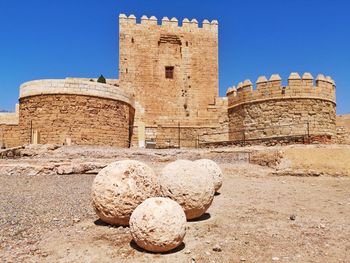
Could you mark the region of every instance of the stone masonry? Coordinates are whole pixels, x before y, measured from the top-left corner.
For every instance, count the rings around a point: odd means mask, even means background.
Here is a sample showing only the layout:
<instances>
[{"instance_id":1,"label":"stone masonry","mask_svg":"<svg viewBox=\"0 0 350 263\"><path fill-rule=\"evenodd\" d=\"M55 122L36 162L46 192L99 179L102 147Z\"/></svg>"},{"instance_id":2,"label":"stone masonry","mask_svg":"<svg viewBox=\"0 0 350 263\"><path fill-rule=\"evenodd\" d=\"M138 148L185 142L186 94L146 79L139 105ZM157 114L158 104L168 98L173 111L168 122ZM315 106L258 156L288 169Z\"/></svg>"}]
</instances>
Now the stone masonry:
<instances>
[{"instance_id":1,"label":"stone masonry","mask_svg":"<svg viewBox=\"0 0 350 263\"><path fill-rule=\"evenodd\" d=\"M229 116L229 124L230 140L250 140L271 139L281 137L291 137L300 136L314 141L325 142L330 142L335 135L336 117L335 88L335 82L329 77L325 78L323 75L319 75L316 80L316 86L314 86L313 78L310 73L305 73L302 78L296 73L292 73L288 80L288 86L283 87L281 78L277 75L272 75L269 81L264 76L259 78L256 85L256 90L253 90L253 84L248 80L239 84L237 88L229 88L227 93L229 102L228 112Z\"/></svg>"},{"instance_id":2,"label":"stone masonry","mask_svg":"<svg viewBox=\"0 0 350 263\"><path fill-rule=\"evenodd\" d=\"M119 79L106 79L107 84L97 83L96 78L68 78L60 80L38 80L25 83L20 87L19 104L15 113L0 113L0 147L11 147L31 143L41 143L107 145L122 147L148 147L163 148L186 147L200 147L204 145L233 144L249 141L257 143L272 142L282 139L284 143L330 143L350 143L350 119L346 117L336 118L335 82L332 78L319 75L315 82L310 73L305 73L301 78L297 72L290 75L287 86L283 86L279 75L272 75L268 81L266 77L259 77L254 91L252 82L248 80L238 84L237 88L228 88L226 97L219 97L218 72L218 21L204 20L201 24L195 19L190 20L186 18L181 23L175 18L170 19L165 17L160 21L155 17L142 16L139 21L134 15L127 16L122 13L119 17Z\"/></svg>"},{"instance_id":3,"label":"stone masonry","mask_svg":"<svg viewBox=\"0 0 350 263\"><path fill-rule=\"evenodd\" d=\"M135 94L135 106L136 110L135 121L134 145L143 146L144 141L153 141L157 147L176 147L180 144L190 147L196 146L199 137L213 130L227 132L226 100L218 97L218 22L205 20L200 26L196 19L184 19L180 27L177 18L169 19L165 16L159 26L157 18L142 16L140 23L136 22L136 17L132 15L128 17L122 14L119 19L120 31L120 46L119 75L122 88ZM167 70L171 72L167 77Z\"/></svg>"},{"instance_id":4,"label":"stone masonry","mask_svg":"<svg viewBox=\"0 0 350 263\"><path fill-rule=\"evenodd\" d=\"M3 141L6 147L11 147L30 143L53 144L106 145L121 147L130 147L132 128L130 125L133 121L134 116L133 97L114 86L85 80L69 78L65 80L41 80L28 82L22 85L20 89L19 110L15 120L17 124L7 121L7 125L2 125L1 120L5 121L5 117L0 118L0 128L2 131Z\"/></svg>"}]
</instances>

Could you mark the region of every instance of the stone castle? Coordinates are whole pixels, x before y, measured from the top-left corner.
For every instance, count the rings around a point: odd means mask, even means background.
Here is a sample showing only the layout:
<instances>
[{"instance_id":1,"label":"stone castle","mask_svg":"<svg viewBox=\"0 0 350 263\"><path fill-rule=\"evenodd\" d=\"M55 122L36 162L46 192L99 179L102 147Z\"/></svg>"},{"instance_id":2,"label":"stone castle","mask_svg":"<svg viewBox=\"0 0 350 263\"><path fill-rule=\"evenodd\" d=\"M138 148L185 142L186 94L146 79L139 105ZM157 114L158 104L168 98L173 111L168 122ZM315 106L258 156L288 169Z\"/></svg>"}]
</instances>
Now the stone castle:
<instances>
[{"instance_id":1,"label":"stone castle","mask_svg":"<svg viewBox=\"0 0 350 263\"><path fill-rule=\"evenodd\" d=\"M336 142L349 143L349 130L337 126L335 94L336 89L335 81L320 74L315 81L309 72L300 77L296 72L290 75L287 86L283 86L279 75L273 75L268 81L266 77L259 77L254 91L251 81L247 80L227 90L227 97L218 97L218 21L204 20L200 26L196 19L183 19L181 27L175 17L169 20L166 16L160 23L154 16L150 17L143 16L139 24L135 16L120 14L119 19L120 34L119 79L107 79L105 84L89 78L68 78L60 80L37 80L25 83L20 88L19 102L14 113L0 113L0 142L3 147L12 147L30 143L92 145L107 145L121 147L197 147L204 145L227 143L238 144L242 142L261 143L281 140L285 143L294 142Z\"/></svg>"}]
</instances>

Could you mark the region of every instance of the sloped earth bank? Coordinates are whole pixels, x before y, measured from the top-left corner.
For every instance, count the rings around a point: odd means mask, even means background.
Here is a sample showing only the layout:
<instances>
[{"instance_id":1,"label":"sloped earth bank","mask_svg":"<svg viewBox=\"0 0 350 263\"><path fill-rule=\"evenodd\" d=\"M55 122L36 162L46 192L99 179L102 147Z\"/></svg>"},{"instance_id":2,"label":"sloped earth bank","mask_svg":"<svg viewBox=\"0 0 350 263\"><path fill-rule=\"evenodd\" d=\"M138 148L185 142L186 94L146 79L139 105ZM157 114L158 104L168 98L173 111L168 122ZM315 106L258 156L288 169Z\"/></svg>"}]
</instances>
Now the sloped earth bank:
<instances>
[{"instance_id":1,"label":"sloped earth bank","mask_svg":"<svg viewBox=\"0 0 350 263\"><path fill-rule=\"evenodd\" d=\"M348 171L350 160L348 147L336 146L291 146L267 148L259 147L205 150L166 150L162 151L130 150L120 150L111 148L67 147L55 148L35 147L24 149L19 159L0 159L0 262L266 262L350 262L350 179ZM168 162L178 158L198 159L202 157L209 157L217 161L224 172L224 184L207 213L199 220L188 223L188 228L183 246L169 254L157 254L147 253L138 248L131 240L129 228L108 226L97 220L90 203L90 189L95 173L105 165L115 160L131 158L147 162L158 172ZM86 163L94 164L84 169L73 168ZM249 152L250 164L245 152Z\"/></svg>"}]
</instances>

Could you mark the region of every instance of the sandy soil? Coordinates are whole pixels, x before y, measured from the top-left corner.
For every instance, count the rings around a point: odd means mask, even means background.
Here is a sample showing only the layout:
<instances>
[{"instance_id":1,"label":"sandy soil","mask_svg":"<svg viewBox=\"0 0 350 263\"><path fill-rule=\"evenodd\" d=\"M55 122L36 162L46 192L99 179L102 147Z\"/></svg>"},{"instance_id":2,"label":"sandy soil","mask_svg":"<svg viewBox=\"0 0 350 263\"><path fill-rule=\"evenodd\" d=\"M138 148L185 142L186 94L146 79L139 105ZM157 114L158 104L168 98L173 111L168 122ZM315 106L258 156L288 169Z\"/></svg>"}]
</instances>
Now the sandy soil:
<instances>
[{"instance_id":1,"label":"sandy soil","mask_svg":"<svg viewBox=\"0 0 350 263\"><path fill-rule=\"evenodd\" d=\"M240 149L235 151L257 151L283 154L262 155L282 159L275 162L271 161L265 163L268 167L249 163L246 158L237 158L230 149L208 151L194 150L150 151L114 150L92 154L90 149L58 149L52 152L45 152L15 160L0 160L0 262L6 262L254 262L350 262L350 176L330 176L328 171L317 177L276 176L276 172L293 167L309 169L307 163L311 162L313 169L330 169L317 161L324 156L330 161L337 160L333 163L347 170L350 159L347 154L347 147L340 151L338 147L316 147L295 147ZM183 246L168 254L152 254L141 250L133 242L128 228L108 226L97 220L90 203L90 189L94 174L71 174L37 173L30 175L30 170L40 161L46 164L62 162L66 164L87 161L106 163L119 159L130 158L139 159L146 162L158 171L168 162L179 157L194 159L209 155L218 162L224 172L224 184L209 210L200 220L188 222L188 229ZM12 170L11 174L3 173L1 167L20 165L29 165L25 170ZM333 154L327 154L327 148L337 148L339 152L335 159L329 158ZM299 158L296 148L308 155L313 155L312 159ZM339 157L348 158L348 161L339 161ZM317 151L320 157L314 156Z\"/></svg>"}]
</instances>

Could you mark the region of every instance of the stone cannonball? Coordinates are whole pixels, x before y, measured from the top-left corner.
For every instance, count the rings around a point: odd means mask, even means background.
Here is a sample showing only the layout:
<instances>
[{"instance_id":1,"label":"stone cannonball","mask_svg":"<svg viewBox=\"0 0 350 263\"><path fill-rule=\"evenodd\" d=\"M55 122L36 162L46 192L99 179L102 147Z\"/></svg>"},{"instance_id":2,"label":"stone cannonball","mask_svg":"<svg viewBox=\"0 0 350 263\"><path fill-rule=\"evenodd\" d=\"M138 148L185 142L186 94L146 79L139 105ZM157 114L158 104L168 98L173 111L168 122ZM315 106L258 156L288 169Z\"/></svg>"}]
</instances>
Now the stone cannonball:
<instances>
[{"instance_id":1,"label":"stone cannonball","mask_svg":"<svg viewBox=\"0 0 350 263\"><path fill-rule=\"evenodd\" d=\"M216 192L221 188L222 184L222 171L221 169L217 163L211 160L207 159L201 159L194 162L196 163L196 164L203 168L207 170L212 177L214 181L214 185L215 191Z\"/></svg>"},{"instance_id":2,"label":"stone cannonball","mask_svg":"<svg viewBox=\"0 0 350 263\"><path fill-rule=\"evenodd\" d=\"M168 197L179 203L185 211L186 217L189 220L197 218L204 214L211 204L213 200L215 191L214 190L214 185L212 177L208 173L208 171L195 164L194 162L186 160L178 160L167 165L163 168L159 177L159 181L162 197Z\"/></svg>"},{"instance_id":3,"label":"stone cannonball","mask_svg":"<svg viewBox=\"0 0 350 263\"><path fill-rule=\"evenodd\" d=\"M177 203L169 198L156 197L154 198L150 198L146 200L135 209L130 218L130 229L133 239L138 246L148 251L155 252L166 252L174 249L182 243L186 232L186 216L181 206Z\"/></svg>"},{"instance_id":4,"label":"stone cannonball","mask_svg":"<svg viewBox=\"0 0 350 263\"><path fill-rule=\"evenodd\" d=\"M159 196L160 190L156 176L153 170L148 166L142 162L130 160L125 160L112 163L100 171L94 180L92 187L92 201L94 209L101 220L107 223L115 225L128 225L130 217L135 208L145 200L150 197Z\"/></svg>"}]
</instances>

